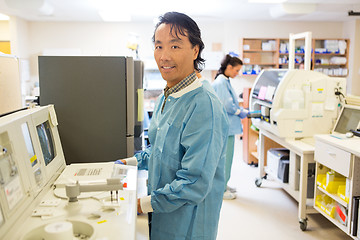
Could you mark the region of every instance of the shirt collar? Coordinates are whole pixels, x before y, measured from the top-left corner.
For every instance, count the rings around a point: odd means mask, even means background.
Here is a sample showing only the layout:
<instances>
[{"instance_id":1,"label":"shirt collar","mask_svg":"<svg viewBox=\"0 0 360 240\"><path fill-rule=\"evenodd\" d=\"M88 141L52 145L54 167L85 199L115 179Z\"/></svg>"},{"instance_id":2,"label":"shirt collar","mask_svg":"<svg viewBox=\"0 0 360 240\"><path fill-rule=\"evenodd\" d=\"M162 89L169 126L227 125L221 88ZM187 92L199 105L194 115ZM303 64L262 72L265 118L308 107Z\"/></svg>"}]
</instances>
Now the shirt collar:
<instances>
[{"instance_id":1,"label":"shirt collar","mask_svg":"<svg viewBox=\"0 0 360 240\"><path fill-rule=\"evenodd\" d=\"M178 83L172 87L170 89L167 85L164 89L164 95L166 99L170 94L172 94L178 92L183 89L190 85L192 83L197 79L195 71L189 75L182 80Z\"/></svg>"}]
</instances>

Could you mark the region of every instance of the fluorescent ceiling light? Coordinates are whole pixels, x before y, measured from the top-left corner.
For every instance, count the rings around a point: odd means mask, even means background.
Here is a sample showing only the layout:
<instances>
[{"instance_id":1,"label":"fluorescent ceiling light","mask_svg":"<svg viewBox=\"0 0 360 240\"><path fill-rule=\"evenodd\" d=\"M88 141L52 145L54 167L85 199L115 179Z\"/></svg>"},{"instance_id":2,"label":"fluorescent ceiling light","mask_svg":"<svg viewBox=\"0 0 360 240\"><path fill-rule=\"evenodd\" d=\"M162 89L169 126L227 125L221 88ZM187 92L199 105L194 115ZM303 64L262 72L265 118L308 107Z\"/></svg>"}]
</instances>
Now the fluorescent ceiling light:
<instances>
[{"instance_id":1,"label":"fluorescent ceiling light","mask_svg":"<svg viewBox=\"0 0 360 240\"><path fill-rule=\"evenodd\" d=\"M316 9L316 4L307 3L301 4L303 3L284 3L278 5L271 8L270 9L270 15L274 18L285 17L291 15L291 16L298 15L303 15L311 13L315 11Z\"/></svg>"},{"instance_id":2,"label":"fluorescent ceiling light","mask_svg":"<svg viewBox=\"0 0 360 240\"><path fill-rule=\"evenodd\" d=\"M101 10L98 12L100 16L103 20L103 21L108 22L130 22L131 20L131 16L129 13L125 13L121 11L111 10Z\"/></svg>"},{"instance_id":3,"label":"fluorescent ceiling light","mask_svg":"<svg viewBox=\"0 0 360 240\"><path fill-rule=\"evenodd\" d=\"M48 0L5 0L6 5L10 8L16 9L18 10L37 11L42 15L52 15L54 11L54 9L53 5L48 2Z\"/></svg>"},{"instance_id":4,"label":"fluorescent ceiling light","mask_svg":"<svg viewBox=\"0 0 360 240\"><path fill-rule=\"evenodd\" d=\"M40 14L48 16L53 15L54 11L54 9L53 5L49 4L48 2L44 2L44 4L37 10L41 13Z\"/></svg>"},{"instance_id":5,"label":"fluorescent ceiling light","mask_svg":"<svg viewBox=\"0 0 360 240\"><path fill-rule=\"evenodd\" d=\"M259 3L270 4L274 4L283 3L287 1L288 0L248 0L249 3Z\"/></svg>"},{"instance_id":6,"label":"fluorescent ceiling light","mask_svg":"<svg viewBox=\"0 0 360 240\"><path fill-rule=\"evenodd\" d=\"M124 1L126 2L115 0L91 0L92 5L98 10L98 13L103 20L103 21L110 22L127 22L131 21L131 11L135 8L130 2Z\"/></svg>"},{"instance_id":7,"label":"fluorescent ceiling light","mask_svg":"<svg viewBox=\"0 0 360 240\"><path fill-rule=\"evenodd\" d=\"M0 21L6 21L10 19L11 18L7 15L3 14L0 13Z\"/></svg>"}]
</instances>

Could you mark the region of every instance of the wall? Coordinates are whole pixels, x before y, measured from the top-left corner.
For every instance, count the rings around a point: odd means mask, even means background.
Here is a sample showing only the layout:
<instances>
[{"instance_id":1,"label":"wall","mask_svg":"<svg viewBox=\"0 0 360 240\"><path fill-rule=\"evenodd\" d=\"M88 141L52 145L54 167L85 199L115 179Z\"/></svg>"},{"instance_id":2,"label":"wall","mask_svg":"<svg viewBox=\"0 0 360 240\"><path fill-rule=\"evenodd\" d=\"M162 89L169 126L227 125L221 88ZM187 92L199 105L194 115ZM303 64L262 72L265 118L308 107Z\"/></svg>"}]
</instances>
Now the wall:
<instances>
[{"instance_id":1,"label":"wall","mask_svg":"<svg viewBox=\"0 0 360 240\"><path fill-rule=\"evenodd\" d=\"M9 22L10 21L0 21L0 41L9 41L10 39Z\"/></svg>"},{"instance_id":2,"label":"wall","mask_svg":"<svg viewBox=\"0 0 360 240\"><path fill-rule=\"evenodd\" d=\"M351 75L350 76L351 81L348 81L349 85L347 89L349 94L350 93L353 95L360 96L360 53L359 55L360 49L360 20L355 20L357 21L353 21L351 25L353 26L351 33L351 42L353 43L351 47L351 52L353 53L349 62L351 64L349 67Z\"/></svg>"},{"instance_id":3,"label":"wall","mask_svg":"<svg viewBox=\"0 0 360 240\"><path fill-rule=\"evenodd\" d=\"M135 33L139 35L140 46L139 51L139 55L141 59L153 56L151 39L153 31L153 23L142 24L130 23L119 24L115 23L84 23L62 22L29 22L29 52L31 64L31 73L32 77L37 76L37 57L46 52L56 53L60 55L75 53L88 56L92 55L99 56L130 55L131 53L126 46L130 33Z\"/></svg>"},{"instance_id":4,"label":"wall","mask_svg":"<svg viewBox=\"0 0 360 240\"><path fill-rule=\"evenodd\" d=\"M130 33L138 34L140 43L139 54L140 58L144 60L153 59L153 47L151 39L153 34L154 26L152 22L140 23L106 23L50 22L29 22L27 26L28 36L28 54L30 62L30 66L31 82L38 82L37 57L45 52L57 52L59 55L71 52L80 53L83 55L129 55L132 53L125 47ZM259 37L288 38L289 33L297 33L307 31L311 31L314 38L344 38L344 24L336 22L291 22L269 21L229 21L225 22L213 21L202 22L198 20L198 25L202 31L202 35L205 46L205 51L211 51L211 47L213 43L222 43L224 53L230 51L239 52L240 39L244 37ZM243 87L249 86L251 87L254 80L246 80L240 77L236 77L232 82L237 92L240 93ZM209 81L212 78L211 71L206 70L202 73Z\"/></svg>"},{"instance_id":5,"label":"wall","mask_svg":"<svg viewBox=\"0 0 360 240\"><path fill-rule=\"evenodd\" d=\"M357 20L355 25L355 37L354 41L355 45L353 53L354 52L355 53L354 56L353 62L354 66L352 69L353 74L352 81L352 87L351 92L353 95L360 96L360 50L360 20Z\"/></svg>"},{"instance_id":6,"label":"wall","mask_svg":"<svg viewBox=\"0 0 360 240\"><path fill-rule=\"evenodd\" d=\"M289 38L289 33L299 33L308 31L312 32L312 38L344 38L343 31L344 24L336 22L298 22L262 21L241 21L233 22L229 21L220 24L208 23L200 23L199 25L202 30L205 45L210 46L214 42L218 42L222 43L224 52L226 53L231 51L239 53L240 43L240 38ZM241 93L244 87L252 87L255 80L256 76L238 77L230 81L238 95ZM211 73L206 72L203 74L207 79L211 79Z\"/></svg>"},{"instance_id":7,"label":"wall","mask_svg":"<svg viewBox=\"0 0 360 240\"><path fill-rule=\"evenodd\" d=\"M11 49L12 55L14 55L20 58L21 59L28 59L29 55L28 48L29 44L28 39L28 22L20 18L16 17L11 17L9 23L9 29L10 33Z\"/></svg>"}]
</instances>

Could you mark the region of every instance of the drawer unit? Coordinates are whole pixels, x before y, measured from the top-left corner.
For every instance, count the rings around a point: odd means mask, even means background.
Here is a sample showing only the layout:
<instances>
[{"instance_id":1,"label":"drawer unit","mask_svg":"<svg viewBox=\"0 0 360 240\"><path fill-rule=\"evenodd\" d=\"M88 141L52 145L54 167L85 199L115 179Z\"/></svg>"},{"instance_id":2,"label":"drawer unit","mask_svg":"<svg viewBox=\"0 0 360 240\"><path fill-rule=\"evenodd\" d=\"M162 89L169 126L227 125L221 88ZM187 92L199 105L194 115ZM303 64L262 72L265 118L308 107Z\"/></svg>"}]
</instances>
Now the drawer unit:
<instances>
[{"instance_id":1,"label":"drawer unit","mask_svg":"<svg viewBox=\"0 0 360 240\"><path fill-rule=\"evenodd\" d=\"M315 135L315 146L316 178L315 197L316 201L313 207L330 221L343 231L354 239L360 240L360 218L358 214L360 211L359 206L356 202L360 193L360 152L358 151L360 144L360 138L344 139L337 139L328 134Z\"/></svg>"},{"instance_id":2,"label":"drawer unit","mask_svg":"<svg viewBox=\"0 0 360 240\"><path fill-rule=\"evenodd\" d=\"M320 141L316 141L315 148L316 149L315 153L315 157L316 161L332 169L334 169L339 173L345 176L346 177L350 177L351 163L352 156L350 152L345 151L337 147L324 143Z\"/></svg>"}]
</instances>

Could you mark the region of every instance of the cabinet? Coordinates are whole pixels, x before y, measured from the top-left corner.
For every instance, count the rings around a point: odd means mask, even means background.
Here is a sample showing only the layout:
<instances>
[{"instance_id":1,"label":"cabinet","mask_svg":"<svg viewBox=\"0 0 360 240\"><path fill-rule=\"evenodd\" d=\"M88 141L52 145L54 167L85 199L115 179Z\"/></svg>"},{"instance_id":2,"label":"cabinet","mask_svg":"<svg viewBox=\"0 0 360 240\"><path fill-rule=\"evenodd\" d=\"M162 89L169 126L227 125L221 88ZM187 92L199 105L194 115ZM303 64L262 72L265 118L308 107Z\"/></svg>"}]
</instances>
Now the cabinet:
<instances>
[{"instance_id":1,"label":"cabinet","mask_svg":"<svg viewBox=\"0 0 360 240\"><path fill-rule=\"evenodd\" d=\"M289 54L289 39L251 38L243 38L241 40L240 47L241 57L244 63L243 72L244 75L258 75L262 69L271 68L288 68ZM349 47L350 43L349 39L312 39L311 70L318 71L330 76L342 77L346 77L348 74ZM296 41L295 46L295 68L299 68L304 59L304 40L301 39Z\"/></svg>"},{"instance_id":2,"label":"cabinet","mask_svg":"<svg viewBox=\"0 0 360 240\"><path fill-rule=\"evenodd\" d=\"M267 68L278 68L278 62L279 54L278 49L279 43L279 39L263 38L265 39L245 38L241 40L240 49L241 47L242 56L241 56L244 64L243 69L243 74L248 75L253 75L259 74L262 69Z\"/></svg>"},{"instance_id":3,"label":"cabinet","mask_svg":"<svg viewBox=\"0 0 360 240\"><path fill-rule=\"evenodd\" d=\"M243 129L243 158L244 162L250 165L254 165L257 166L258 164L257 144L258 138L258 130L251 126L252 125L251 120L252 119L246 118L245 118L240 121L242 121ZM251 89L252 88L244 88L243 93L243 107L245 108L249 108L249 100Z\"/></svg>"},{"instance_id":4,"label":"cabinet","mask_svg":"<svg viewBox=\"0 0 360 240\"><path fill-rule=\"evenodd\" d=\"M342 77L346 77L348 74L349 45L349 39L313 39L313 45L314 49L312 58L314 67L313 70L317 71L322 72L330 76Z\"/></svg>"},{"instance_id":5,"label":"cabinet","mask_svg":"<svg viewBox=\"0 0 360 240\"><path fill-rule=\"evenodd\" d=\"M279 42L279 68L288 68L289 58L289 39L280 39ZM299 68L300 64L304 61L304 52L305 40L303 39L299 39L295 41L295 68Z\"/></svg>"},{"instance_id":6,"label":"cabinet","mask_svg":"<svg viewBox=\"0 0 360 240\"><path fill-rule=\"evenodd\" d=\"M314 208L339 228L355 239L360 239L360 233L358 230L358 206L355 202L355 198L360 196L360 173L360 153L359 149L360 143L360 138L342 139L335 138L330 135L315 135L315 147L316 175L316 183Z\"/></svg>"}]
</instances>

